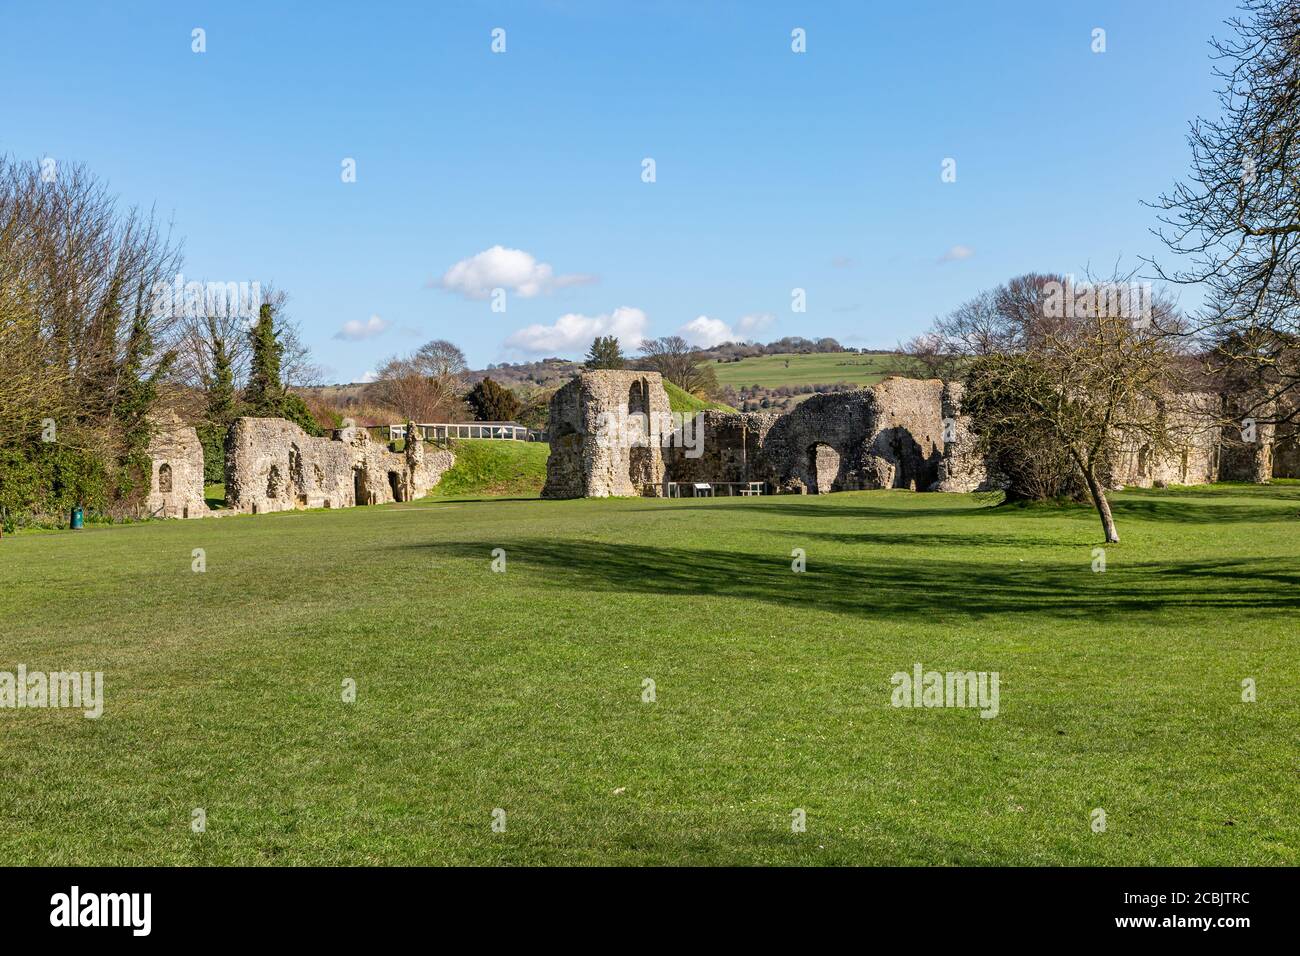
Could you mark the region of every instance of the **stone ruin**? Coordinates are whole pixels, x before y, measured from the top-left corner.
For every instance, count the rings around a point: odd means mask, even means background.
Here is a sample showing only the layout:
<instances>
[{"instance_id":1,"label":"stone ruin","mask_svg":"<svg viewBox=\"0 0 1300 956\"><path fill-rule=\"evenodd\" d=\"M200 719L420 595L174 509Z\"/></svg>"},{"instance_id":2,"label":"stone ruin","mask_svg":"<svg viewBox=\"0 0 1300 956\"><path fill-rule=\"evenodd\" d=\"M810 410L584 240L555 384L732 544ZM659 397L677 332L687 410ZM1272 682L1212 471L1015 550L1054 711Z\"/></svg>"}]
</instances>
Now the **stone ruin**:
<instances>
[{"instance_id":1,"label":"stone ruin","mask_svg":"<svg viewBox=\"0 0 1300 956\"><path fill-rule=\"evenodd\" d=\"M866 389L812 396L785 414L702 411L702 453L695 455L673 430L666 414L670 406L658 372L586 370L556 392L550 406L551 449L543 498L667 495L668 483L763 482L769 493L817 493L885 488L948 492L984 491L1004 487L998 476L990 474L961 406L962 383L892 377ZM1111 478L1113 485L1203 484L1218 480L1264 481L1287 473L1278 470L1282 457L1274 458L1271 426L1260 425L1256 443L1239 442L1216 424L1225 416L1223 398L1208 392L1178 395L1170 416L1184 447L1175 455L1159 455L1140 443L1122 441ZM607 423L639 419L638 412L647 412L645 424L629 430L634 441L612 441L600 434Z\"/></svg>"},{"instance_id":2,"label":"stone ruin","mask_svg":"<svg viewBox=\"0 0 1300 956\"><path fill-rule=\"evenodd\" d=\"M775 490L817 493L887 487L927 490L936 480L943 453L941 404L942 382L894 378L869 389L812 397L785 415L705 411L698 417L703 430L702 454L693 454L688 442L674 439L669 402L658 372L600 370L583 372L555 393L550 406L550 454L543 497L560 498L666 494L667 482L763 482ZM601 429L610 422L643 422L630 429L632 441L602 439Z\"/></svg>"},{"instance_id":3,"label":"stone ruin","mask_svg":"<svg viewBox=\"0 0 1300 956\"><path fill-rule=\"evenodd\" d=\"M400 454L372 440L367 431L348 423L329 437L312 437L296 424L280 418L239 418L231 427L225 439L225 477L226 507L221 513L208 510L204 497L204 453L194 428L183 424L173 411L155 421L155 431L148 452L152 460L152 481L145 507L155 517L197 517L234 512L261 513L307 508L340 508L423 498L454 463L454 455L446 450L427 451L422 441L408 442ZM407 434L415 433L409 424Z\"/></svg>"},{"instance_id":4,"label":"stone ruin","mask_svg":"<svg viewBox=\"0 0 1300 956\"><path fill-rule=\"evenodd\" d=\"M335 431L331 437L312 437L295 424L281 418L243 418L236 421L227 434L225 472L226 505L229 510L254 514L303 508L341 508L423 498L455 461L447 449L427 454L422 441L408 442L403 453L393 452L373 441L365 429L350 425ZM408 426L408 435L416 430Z\"/></svg>"},{"instance_id":5,"label":"stone ruin","mask_svg":"<svg viewBox=\"0 0 1300 956\"><path fill-rule=\"evenodd\" d=\"M635 496L663 486L665 472L663 430L672 412L658 372L601 370L584 372L555 393L550 401L549 431L550 453L542 496L548 498ZM599 437L604 424L625 423L638 431L640 442L602 441Z\"/></svg>"},{"instance_id":6,"label":"stone ruin","mask_svg":"<svg viewBox=\"0 0 1300 956\"><path fill-rule=\"evenodd\" d=\"M176 518L204 517L210 513L205 501L203 448L194 428L183 423L173 410L151 418L153 434L146 451L152 463L150 490L145 502L146 512L153 517Z\"/></svg>"}]
</instances>

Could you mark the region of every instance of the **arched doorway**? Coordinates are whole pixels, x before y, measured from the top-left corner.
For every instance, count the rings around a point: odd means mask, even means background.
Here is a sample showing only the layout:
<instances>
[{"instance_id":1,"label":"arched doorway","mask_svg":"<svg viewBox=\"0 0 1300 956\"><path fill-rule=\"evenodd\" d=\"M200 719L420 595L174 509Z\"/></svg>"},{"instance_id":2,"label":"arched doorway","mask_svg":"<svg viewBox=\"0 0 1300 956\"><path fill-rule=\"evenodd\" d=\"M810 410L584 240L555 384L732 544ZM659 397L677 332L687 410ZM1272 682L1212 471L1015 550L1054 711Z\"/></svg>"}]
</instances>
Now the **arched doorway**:
<instances>
[{"instance_id":1,"label":"arched doorway","mask_svg":"<svg viewBox=\"0 0 1300 956\"><path fill-rule=\"evenodd\" d=\"M167 463L162 463L159 468L158 475L158 491L161 493L171 493L173 489L173 478L171 466Z\"/></svg>"},{"instance_id":2,"label":"arched doorway","mask_svg":"<svg viewBox=\"0 0 1300 956\"><path fill-rule=\"evenodd\" d=\"M834 490L834 483L838 476L840 468L840 454L831 446L825 443L818 442L809 446L807 451L808 461L807 465L810 478L808 490L810 494L826 494Z\"/></svg>"},{"instance_id":3,"label":"arched doorway","mask_svg":"<svg viewBox=\"0 0 1300 956\"><path fill-rule=\"evenodd\" d=\"M625 439L628 443L628 457L629 479L641 494L648 493L653 480L652 469L653 457L648 443L650 434L649 421L649 396L648 383L644 378L633 382L629 390L628 403L628 414Z\"/></svg>"}]
</instances>

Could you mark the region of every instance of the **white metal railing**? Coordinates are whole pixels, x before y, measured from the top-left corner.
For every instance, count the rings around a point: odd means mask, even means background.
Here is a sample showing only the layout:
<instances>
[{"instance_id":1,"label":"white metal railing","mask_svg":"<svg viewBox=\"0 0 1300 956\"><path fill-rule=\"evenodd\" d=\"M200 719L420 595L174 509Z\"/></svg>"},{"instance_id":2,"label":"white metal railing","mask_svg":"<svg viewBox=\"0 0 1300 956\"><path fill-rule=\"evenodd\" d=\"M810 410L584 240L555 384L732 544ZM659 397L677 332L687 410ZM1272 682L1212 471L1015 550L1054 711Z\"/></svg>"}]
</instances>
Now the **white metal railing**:
<instances>
[{"instance_id":1,"label":"white metal railing","mask_svg":"<svg viewBox=\"0 0 1300 956\"><path fill-rule=\"evenodd\" d=\"M527 441L545 441L545 433L522 426L474 422L466 423L416 423L415 427L423 439L437 441L451 439L485 439ZM406 435L406 425L388 425L390 440L404 439Z\"/></svg>"}]
</instances>

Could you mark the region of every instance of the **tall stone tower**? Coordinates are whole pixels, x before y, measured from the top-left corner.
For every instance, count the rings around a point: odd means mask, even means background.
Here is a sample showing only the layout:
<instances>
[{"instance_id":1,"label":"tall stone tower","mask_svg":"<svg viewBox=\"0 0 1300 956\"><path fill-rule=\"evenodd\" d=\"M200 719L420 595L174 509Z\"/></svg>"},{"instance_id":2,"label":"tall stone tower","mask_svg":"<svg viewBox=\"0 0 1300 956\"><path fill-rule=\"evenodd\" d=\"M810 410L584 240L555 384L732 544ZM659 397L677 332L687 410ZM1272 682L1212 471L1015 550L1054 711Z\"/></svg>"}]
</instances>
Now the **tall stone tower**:
<instances>
[{"instance_id":1,"label":"tall stone tower","mask_svg":"<svg viewBox=\"0 0 1300 956\"><path fill-rule=\"evenodd\" d=\"M661 496L664 492L663 439L672 431L671 408L659 373L646 371L596 370L583 372L556 392L550 401L549 428L550 456L542 496L548 498L627 496Z\"/></svg>"}]
</instances>

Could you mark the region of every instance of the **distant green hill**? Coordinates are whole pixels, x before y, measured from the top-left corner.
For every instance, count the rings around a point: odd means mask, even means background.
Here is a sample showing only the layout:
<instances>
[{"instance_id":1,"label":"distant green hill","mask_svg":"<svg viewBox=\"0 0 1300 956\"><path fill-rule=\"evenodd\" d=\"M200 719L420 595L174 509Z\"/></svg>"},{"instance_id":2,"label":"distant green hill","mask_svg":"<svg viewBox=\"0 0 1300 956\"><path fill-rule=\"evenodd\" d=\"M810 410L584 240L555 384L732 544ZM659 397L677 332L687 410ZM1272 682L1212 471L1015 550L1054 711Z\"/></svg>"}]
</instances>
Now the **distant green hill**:
<instances>
[{"instance_id":1,"label":"distant green hill","mask_svg":"<svg viewBox=\"0 0 1300 956\"><path fill-rule=\"evenodd\" d=\"M705 410L736 411L732 407L723 403L699 398L687 392L665 378L663 384L669 400L671 411L686 414L693 414Z\"/></svg>"},{"instance_id":2,"label":"distant green hill","mask_svg":"<svg viewBox=\"0 0 1300 956\"><path fill-rule=\"evenodd\" d=\"M891 354L862 354L845 352L832 353L772 355L744 359L738 362L716 362L712 364L720 384L737 387L758 385L767 388L787 386L847 383L865 386L874 384L897 371L893 364L898 358Z\"/></svg>"}]
</instances>

